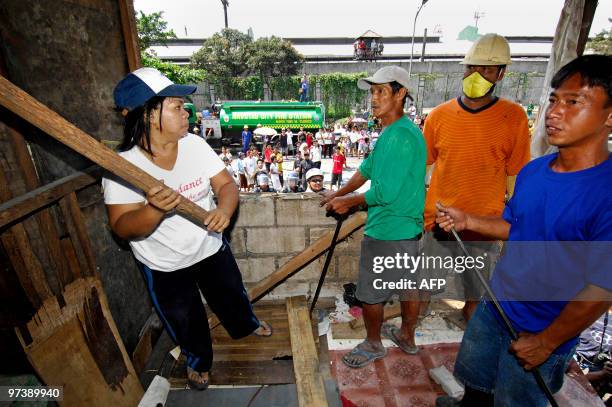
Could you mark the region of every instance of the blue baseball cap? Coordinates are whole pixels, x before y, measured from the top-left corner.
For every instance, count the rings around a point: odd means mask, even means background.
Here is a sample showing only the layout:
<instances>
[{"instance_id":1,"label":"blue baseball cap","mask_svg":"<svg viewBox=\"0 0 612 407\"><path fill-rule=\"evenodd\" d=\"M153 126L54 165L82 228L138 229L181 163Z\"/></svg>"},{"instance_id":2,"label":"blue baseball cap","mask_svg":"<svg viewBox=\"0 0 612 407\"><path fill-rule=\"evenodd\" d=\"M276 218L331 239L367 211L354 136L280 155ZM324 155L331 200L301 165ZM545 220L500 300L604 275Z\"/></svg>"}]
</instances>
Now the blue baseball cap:
<instances>
[{"instance_id":1,"label":"blue baseball cap","mask_svg":"<svg viewBox=\"0 0 612 407\"><path fill-rule=\"evenodd\" d=\"M120 109L126 109L130 111L145 104L149 100L155 96L180 97L192 94L196 91L196 86L175 84L158 70L154 68L146 67L135 70L130 73L119 82L115 88L113 94L116 107Z\"/></svg>"}]
</instances>

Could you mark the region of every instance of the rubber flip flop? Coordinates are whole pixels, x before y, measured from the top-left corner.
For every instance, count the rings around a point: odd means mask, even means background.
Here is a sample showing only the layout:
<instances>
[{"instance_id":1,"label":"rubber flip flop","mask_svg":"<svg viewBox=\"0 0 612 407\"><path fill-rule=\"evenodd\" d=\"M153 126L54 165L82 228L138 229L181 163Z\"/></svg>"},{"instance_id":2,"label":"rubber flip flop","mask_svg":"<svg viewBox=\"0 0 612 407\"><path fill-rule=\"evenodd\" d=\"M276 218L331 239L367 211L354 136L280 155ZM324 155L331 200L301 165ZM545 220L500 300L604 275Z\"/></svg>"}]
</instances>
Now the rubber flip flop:
<instances>
[{"instance_id":1,"label":"rubber flip flop","mask_svg":"<svg viewBox=\"0 0 612 407\"><path fill-rule=\"evenodd\" d=\"M195 373L201 376L201 372L198 372L190 368L187 368L187 382L190 388L196 390L201 391L206 390L209 386L210 379L207 379L205 382L201 383L196 381L189 378L190 373Z\"/></svg>"},{"instance_id":2,"label":"rubber flip flop","mask_svg":"<svg viewBox=\"0 0 612 407\"><path fill-rule=\"evenodd\" d=\"M415 345L409 345L401 336L401 330L397 327L393 325L389 324L384 324L382 327L382 334L389 339L396 345L405 353L413 355L418 353L418 347Z\"/></svg>"},{"instance_id":3,"label":"rubber flip flop","mask_svg":"<svg viewBox=\"0 0 612 407\"><path fill-rule=\"evenodd\" d=\"M265 321L264 320L260 320L260 327L269 332L264 333L258 333L257 330L253 331L253 335L260 337L268 337L272 336L273 332L273 329L271 325Z\"/></svg>"},{"instance_id":4,"label":"rubber flip flop","mask_svg":"<svg viewBox=\"0 0 612 407\"><path fill-rule=\"evenodd\" d=\"M349 353L345 354L342 358L343 363L349 367L354 368L361 368L366 366L376 360L384 358L387 353L386 347L379 353L374 352L363 349L359 347L361 344L353 348ZM361 356L366 358L363 361L355 363L345 359L352 356Z\"/></svg>"}]
</instances>

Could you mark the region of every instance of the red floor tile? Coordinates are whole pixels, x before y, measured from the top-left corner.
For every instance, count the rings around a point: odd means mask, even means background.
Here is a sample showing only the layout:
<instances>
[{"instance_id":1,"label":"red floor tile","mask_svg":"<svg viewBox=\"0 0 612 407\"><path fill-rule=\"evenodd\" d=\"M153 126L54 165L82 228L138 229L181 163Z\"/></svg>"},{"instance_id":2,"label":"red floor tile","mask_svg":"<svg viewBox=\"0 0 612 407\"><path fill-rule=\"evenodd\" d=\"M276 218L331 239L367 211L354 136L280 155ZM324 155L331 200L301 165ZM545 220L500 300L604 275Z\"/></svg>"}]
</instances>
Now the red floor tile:
<instances>
[{"instance_id":1,"label":"red floor tile","mask_svg":"<svg viewBox=\"0 0 612 407\"><path fill-rule=\"evenodd\" d=\"M359 369L354 369L347 366L341 361L341 358L345 352L332 352L333 358L330 354L330 361L332 365L332 373L335 377L338 383L338 387L341 392L345 389L372 388L380 388L381 384L376 371L376 365L383 362L374 363Z\"/></svg>"},{"instance_id":2,"label":"red floor tile","mask_svg":"<svg viewBox=\"0 0 612 407\"><path fill-rule=\"evenodd\" d=\"M420 352L422 361L427 369L428 370L435 367L444 366L452 373L454 370L454 366L457 353L459 349L459 343L448 343L446 344L435 344L422 347Z\"/></svg>"},{"instance_id":3,"label":"red floor tile","mask_svg":"<svg viewBox=\"0 0 612 407\"><path fill-rule=\"evenodd\" d=\"M430 407L435 405L435 400L437 397L439 395L432 391L422 391L416 390L409 388L405 388L401 389L395 389L396 397L396 403L398 407Z\"/></svg>"},{"instance_id":4,"label":"red floor tile","mask_svg":"<svg viewBox=\"0 0 612 407\"><path fill-rule=\"evenodd\" d=\"M383 360L390 385L395 388L404 387L421 387L427 390L432 390L428 373L419 355L408 355L396 348L388 349L388 354Z\"/></svg>"}]
</instances>

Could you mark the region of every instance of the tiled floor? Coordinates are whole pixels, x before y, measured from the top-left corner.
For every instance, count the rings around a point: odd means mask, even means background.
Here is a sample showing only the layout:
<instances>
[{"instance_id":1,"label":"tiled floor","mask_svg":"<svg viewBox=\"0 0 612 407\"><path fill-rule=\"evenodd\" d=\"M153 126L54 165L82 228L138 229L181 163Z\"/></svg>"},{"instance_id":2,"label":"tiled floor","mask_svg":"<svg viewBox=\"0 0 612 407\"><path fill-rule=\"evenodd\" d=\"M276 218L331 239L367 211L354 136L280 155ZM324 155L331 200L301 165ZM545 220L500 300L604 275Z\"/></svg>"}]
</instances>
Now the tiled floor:
<instances>
[{"instance_id":1,"label":"tiled floor","mask_svg":"<svg viewBox=\"0 0 612 407\"><path fill-rule=\"evenodd\" d=\"M433 406L436 396L443 393L442 389L428 377L428 369L440 365L440 361L452 368L458 344L439 344L422 346L418 355L407 355L397 348L390 348L386 357L362 369L352 369L343 364L340 357L347 351L332 351L330 355L332 375L337 379L340 392L344 397L355 405L360 407L373 406L396 407L413 406L418 407Z\"/></svg>"},{"instance_id":2,"label":"tiled floor","mask_svg":"<svg viewBox=\"0 0 612 407\"><path fill-rule=\"evenodd\" d=\"M459 343L420 345L418 355L407 355L397 348L389 348L386 357L360 369L350 369L340 359L348 351L344 350L330 351L331 374L336 378L340 393L347 407L423 407L434 406L436 397L444 393L441 387L431 380L428 373L431 368L444 365L452 373ZM560 406L604 406L582 374L574 369L567 374L563 389L556 396Z\"/></svg>"}]
</instances>

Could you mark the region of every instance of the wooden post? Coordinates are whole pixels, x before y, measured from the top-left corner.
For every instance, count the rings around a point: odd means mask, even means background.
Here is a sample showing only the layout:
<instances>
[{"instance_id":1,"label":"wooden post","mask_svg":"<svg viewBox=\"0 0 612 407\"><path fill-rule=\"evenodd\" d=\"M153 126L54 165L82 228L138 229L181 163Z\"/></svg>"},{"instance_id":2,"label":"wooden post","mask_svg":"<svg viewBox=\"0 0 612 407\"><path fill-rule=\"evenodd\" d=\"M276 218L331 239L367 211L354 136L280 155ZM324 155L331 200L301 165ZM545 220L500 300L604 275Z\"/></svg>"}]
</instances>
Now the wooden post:
<instances>
[{"instance_id":1,"label":"wooden post","mask_svg":"<svg viewBox=\"0 0 612 407\"><path fill-rule=\"evenodd\" d=\"M143 191L147 191L155 186L162 186L166 188L164 184L120 156L110 149L69 122L58 114L0 75L0 104L67 146ZM196 224L203 227L207 212L196 204L181 196L181 201L177 207L177 211Z\"/></svg>"},{"instance_id":2,"label":"wooden post","mask_svg":"<svg viewBox=\"0 0 612 407\"><path fill-rule=\"evenodd\" d=\"M0 234L0 239L10 261L29 301L36 308L41 305L42 301L53 295L45 277L45 274L39 260L34 253L30 245L28 237L24 227L21 223L13 226L8 230ZM10 199L11 195L8 189L7 180L2 167L0 167L0 200L3 201Z\"/></svg>"},{"instance_id":3,"label":"wooden post","mask_svg":"<svg viewBox=\"0 0 612 407\"><path fill-rule=\"evenodd\" d=\"M43 241L59 283L62 287L74 280L63 252L56 228L56 224L53 216L50 210L45 208L35 215L39 231ZM26 143L22 135L11 123L5 127L11 141L17 162L27 189L32 190L39 186L39 179Z\"/></svg>"},{"instance_id":4,"label":"wooden post","mask_svg":"<svg viewBox=\"0 0 612 407\"><path fill-rule=\"evenodd\" d=\"M75 191L63 197L59 202L66 226L70 235L72 236L72 241L75 246L76 254L81 271L83 276L94 276L98 275L95 259L85 224L80 210Z\"/></svg>"},{"instance_id":5,"label":"wooden post","mask_svg":"<svg viewBox=\"0 0 612 407\"><path fill-rule=\"evenodd\" d=\"M130 71L134 71L142 66L140 54L140 50L137 38L137 27L135 19L135 12L132 0L118 0L119 6L121 23L129 69Z\"/></svg>"},{"instance_id":6,"label":"wooden post","mask_svg":"<svg viewBox=\"0 0 612 407\"><path fill-rule=\"evenodd\" d=\"M322 407L328 405L326 397L324 384L322 376L319 370L319 359L313 335L310 314L305 296L287 298L286 302L294 367L299 407Z\"/></svg>"}]
</instances>

